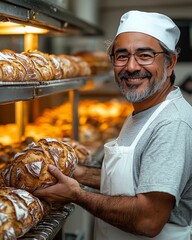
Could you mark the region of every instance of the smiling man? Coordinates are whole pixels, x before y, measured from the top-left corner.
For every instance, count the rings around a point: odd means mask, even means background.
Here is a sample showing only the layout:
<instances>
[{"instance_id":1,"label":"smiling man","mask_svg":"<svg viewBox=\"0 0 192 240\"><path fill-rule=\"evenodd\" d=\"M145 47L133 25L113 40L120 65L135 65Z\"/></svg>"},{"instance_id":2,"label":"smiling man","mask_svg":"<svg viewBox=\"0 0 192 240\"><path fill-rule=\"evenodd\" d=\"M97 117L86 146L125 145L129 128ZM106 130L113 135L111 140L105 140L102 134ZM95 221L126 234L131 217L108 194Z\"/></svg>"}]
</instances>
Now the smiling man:
<instances>
[{"instance_id":1,"label":"smiling man","mask_svg":"<svg viewBox=\"0 0 192 240\"><path fill-rule=\"evenodd\" d=\"M34 194L51 202L57 201L65 203L74 202L87 210L97 217L95 225L95 240L144 240L148 239L163 240L190 240L192 212L192 108L184 99L179 88L174 85L175 77L174 68L177 61L178 53L176 46L180 35L180 31L173 21L164 14L135 11L130 11L122 16L117 33L108 50L114 69L116 82L125 98L133 104L134 111L126 120L117 139L104 145L105 155L101 170L96 168L78 166L74 173L74 179L65 176L56 168L50 166L50 171L58 180L57 184L46 189L34 191ZM80 188L79 183L101 189L99 193L88 192Z\"/></svg>"}]
</instances>

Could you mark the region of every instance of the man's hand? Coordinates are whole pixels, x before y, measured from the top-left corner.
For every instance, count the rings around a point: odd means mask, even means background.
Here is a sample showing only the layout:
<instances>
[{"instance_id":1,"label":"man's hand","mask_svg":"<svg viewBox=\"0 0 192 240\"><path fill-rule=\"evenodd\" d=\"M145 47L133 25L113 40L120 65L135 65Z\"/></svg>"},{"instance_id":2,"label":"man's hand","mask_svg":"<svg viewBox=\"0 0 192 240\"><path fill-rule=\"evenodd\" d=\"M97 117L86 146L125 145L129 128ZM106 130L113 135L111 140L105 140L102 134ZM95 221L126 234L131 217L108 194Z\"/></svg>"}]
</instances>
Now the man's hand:
<instances>
[{"instance_id":1,"label":"man's hand","mask_svg":"<svg viewBox=\"0 0 192 240\"><path fill-rule=\"evenodd\" d=\"M100 188L101 170L102 169L90 166L81 166L77 165L75 170L73 174L73 178L75 178L80 184L93 188L98 189Z\"/></svg>"},{"instance_id":2,"label":"man's hand","mask_svg":"<svg viewBox=\"0 0 192 240\"><path fill-rule=\"evenodd\" d=\"M75 201L77 197L81 190L81 189L78 182L74 179L64 175L57 167L50 165L49 168L50 173L57 179L57 183L55 185L48 187L44 189L40 189L33 192L33 195L43 199L48 202L61 202L65 204L71 202Z\"/></svg>"}]
</instances>

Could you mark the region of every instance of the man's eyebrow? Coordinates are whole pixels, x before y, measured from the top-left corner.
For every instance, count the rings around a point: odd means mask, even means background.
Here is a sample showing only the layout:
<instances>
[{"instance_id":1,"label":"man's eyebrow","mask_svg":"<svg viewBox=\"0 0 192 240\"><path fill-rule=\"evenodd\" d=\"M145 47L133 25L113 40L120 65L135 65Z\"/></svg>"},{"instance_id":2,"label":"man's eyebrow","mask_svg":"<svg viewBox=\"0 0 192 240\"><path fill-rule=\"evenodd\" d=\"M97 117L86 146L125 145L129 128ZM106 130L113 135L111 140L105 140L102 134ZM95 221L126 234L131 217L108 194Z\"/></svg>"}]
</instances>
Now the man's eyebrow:
<instances>
[{"instance_id":1,"label":"man's eyebrow","mask_svg":"<svg viewBox=\"0 0 192 240\"><path fill-rule=\"evenodd\" d=\"M143 48L139 48L135 51L137 52L138 51L152 51L150 52L156 51L152 48L148 47L141 47Z\"/></svg>"},{"instance_id":2,"label":"man's eyebrow","mask_svg":"<svg viewBox=\"0 0 192 240\"><path fill-rule=\"evenodd\" d=\"M128 50L125 48L120 48L118 49L114 52L115 54L120 53L128 53Z\"/></svg>"},{"instance_id":3,"label":"man's eyebrow","mask_svg":"<svg viewBox=\"0 0 192 240\"><path fill-rule=\"evenodd\" d=\"M147 47L139 47L141 48L137 48L135 52L148 51L152 52L155 51L153 48ZM114 52L115 54L122 53L129 53L128 49L124 48L120 48L118 49Z\"/></svg>"}]
</instances>

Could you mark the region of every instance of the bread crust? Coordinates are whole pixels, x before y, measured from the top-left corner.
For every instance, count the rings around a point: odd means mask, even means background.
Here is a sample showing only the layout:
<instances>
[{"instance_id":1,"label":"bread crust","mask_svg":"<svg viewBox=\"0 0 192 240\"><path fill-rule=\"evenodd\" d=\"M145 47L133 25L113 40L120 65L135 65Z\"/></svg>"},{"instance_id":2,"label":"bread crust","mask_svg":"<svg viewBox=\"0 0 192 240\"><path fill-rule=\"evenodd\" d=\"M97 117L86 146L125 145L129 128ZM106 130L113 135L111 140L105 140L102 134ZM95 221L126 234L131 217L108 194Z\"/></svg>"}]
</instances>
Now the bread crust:
<instances>
[{"instance_id":1,"label":"bread crust","mask_svg":"<svg viewBox=\"0 0 192 240\"><path fill-rule=\"evenodd\" d=\"M73 148L68 144L53 138L42 138L37 143L33 142L29 144L27 148L20 152L15 155L13 161L6 167L2 170L1 175L4 181L5 186L18 188L26 190L29 192L32 192L37 189L46 187L52 185L56 183L56 179L52 176L48 170L48 167L50 164L55 166L61 170L64 175L71 176L76 166L78 159Z\"/></svg>"},{"instance_id":2,"label":"bread crust","mask_svg":"<svg viewBox=\"0 0 192 240\"><path fill-rule=\"evenodd\" d=\"M44 214L44 209L43 205L39 199L31 194L24 190L11 188L7 187L1 187L0 190L0 240L9 239L15 239L24 235L30 228L34 226L43 218Z\"/></svg>"}]
</instances>

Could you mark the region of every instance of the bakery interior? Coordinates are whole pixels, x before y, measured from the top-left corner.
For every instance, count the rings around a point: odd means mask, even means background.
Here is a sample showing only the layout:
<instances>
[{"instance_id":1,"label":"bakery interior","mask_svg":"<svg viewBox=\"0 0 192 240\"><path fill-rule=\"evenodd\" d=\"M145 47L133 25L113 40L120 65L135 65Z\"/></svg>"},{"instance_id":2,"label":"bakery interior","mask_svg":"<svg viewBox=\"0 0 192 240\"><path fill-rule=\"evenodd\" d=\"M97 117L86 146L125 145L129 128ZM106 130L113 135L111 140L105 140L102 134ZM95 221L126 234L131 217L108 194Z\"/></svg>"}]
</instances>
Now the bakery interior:
<instances>
[{"instance_id":1,"label":"bakery interior","mask_svg":"<svg viewBox=\"0 0 192 240\"><path fill-rule=\"evenodd\" d=\"M157 11L168 15L179 25L181 32L181 38L179 44L181 51L178 63L175 69L176 77L176 85L181 87L184 96L192 105L192 0L186 0L147 0L143 1L135 0L107 0L103 1L99 0L2 0L0 4L0 109L1 113L0 122L0 172L10 164L16 153L20 152L32 142L37 142L42 138L54 138L64 140L79 147L79 164L101 167L103 156L103 144L117 136L125 118L132 112L132 106L122 98L114 80L112 67L106 52L108 40L112 40L119 23L120 15L129 10ZM94 217L83 209L72 203L60 209L53 209L33 226L27 229L26 233L19 237L20 239L93 240L93 231ZM15 74L15 67L11 65L10 71L6 71L13 55L26 60L30 57L35 63L37 59L38 76ZM55 69L50 72L43 67L47 58L52 62L60 61L64 69L59 74ZM92 188L87 191L94 191ZM0 225L0 234L2 230Z\"/></svg>"}]
</instances>

